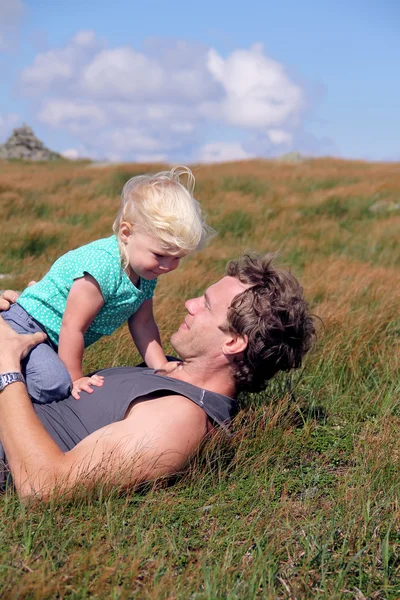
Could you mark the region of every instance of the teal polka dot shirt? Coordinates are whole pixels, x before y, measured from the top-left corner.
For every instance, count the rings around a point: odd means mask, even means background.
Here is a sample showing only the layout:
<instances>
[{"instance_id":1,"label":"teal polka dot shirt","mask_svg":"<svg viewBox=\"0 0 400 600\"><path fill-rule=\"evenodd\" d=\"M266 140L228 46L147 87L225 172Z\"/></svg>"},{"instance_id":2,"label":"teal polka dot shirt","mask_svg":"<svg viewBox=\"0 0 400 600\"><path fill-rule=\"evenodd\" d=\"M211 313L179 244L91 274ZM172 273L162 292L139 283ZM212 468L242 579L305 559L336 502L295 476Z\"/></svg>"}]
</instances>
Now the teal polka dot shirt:
<instances>
[{"instance_id":1,"label":"teal polka dot shirt","mask_svg":"<svg viewBox=\"0 0 400 600\"><path fill-rule=\"evenodd\" d=\"M85 348L105 335L110 335L132 315L136 312L144 301L153 297L157 281L140 278L138 288L132 283L122 267L117 238L113 235L107 238L98 240L71 251L60 257L41 281L25 290L17 301L36 321L43 325L52 342L57 346L68 295L74 281L88 272L99 284L104 300L103 306L84 335Z\"/></svg>"}]
</instances>

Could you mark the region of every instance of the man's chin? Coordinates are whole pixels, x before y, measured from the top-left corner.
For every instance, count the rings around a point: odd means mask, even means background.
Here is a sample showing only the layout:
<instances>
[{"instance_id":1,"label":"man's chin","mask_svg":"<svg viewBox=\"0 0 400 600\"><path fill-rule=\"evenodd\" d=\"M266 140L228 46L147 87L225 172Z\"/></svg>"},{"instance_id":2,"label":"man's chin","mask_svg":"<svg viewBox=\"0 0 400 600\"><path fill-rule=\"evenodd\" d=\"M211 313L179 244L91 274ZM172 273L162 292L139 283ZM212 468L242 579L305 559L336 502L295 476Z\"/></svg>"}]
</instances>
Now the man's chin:
<instances>
[{"instance_id":1,"label":"man's chin","mask_svg":"<svg viewBox=\"0 0 400 600\"><path fill-rule=\"evenodd\" d=\"M175 351L179 356L181 356L179 348L180 348L179 337L180 337L179 333L180 333L178 329L171 337L170 340L171 345Z\"/></svg>"}]
</instances>

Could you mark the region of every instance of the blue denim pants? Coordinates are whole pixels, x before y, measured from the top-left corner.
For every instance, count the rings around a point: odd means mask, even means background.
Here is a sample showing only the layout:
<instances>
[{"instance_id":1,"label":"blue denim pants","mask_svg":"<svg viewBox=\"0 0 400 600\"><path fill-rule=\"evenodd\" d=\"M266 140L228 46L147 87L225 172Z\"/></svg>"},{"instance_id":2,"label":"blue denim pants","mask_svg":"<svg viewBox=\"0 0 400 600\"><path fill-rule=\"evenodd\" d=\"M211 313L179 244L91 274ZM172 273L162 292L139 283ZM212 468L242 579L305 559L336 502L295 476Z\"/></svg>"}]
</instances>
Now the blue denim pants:
<instances>
[{"instance_id":1,"label":"blue denim pants","mask_svg":"<svg viewBox=\"0 0 400 600\"><path fill-rule=\"evenodd\" d=\"M72 388L72 380L66 367L57 354L56 348L49 339L31 350L27 357L22 362L22 372L26 380L27 390L29 395L33 401L40 403L46 403L64 399L69 396ZM2 317L15 332L22 334L29 334L46 331L18 304L13 304L8 311L2 313Z\"/></svg>"}]
</instances>

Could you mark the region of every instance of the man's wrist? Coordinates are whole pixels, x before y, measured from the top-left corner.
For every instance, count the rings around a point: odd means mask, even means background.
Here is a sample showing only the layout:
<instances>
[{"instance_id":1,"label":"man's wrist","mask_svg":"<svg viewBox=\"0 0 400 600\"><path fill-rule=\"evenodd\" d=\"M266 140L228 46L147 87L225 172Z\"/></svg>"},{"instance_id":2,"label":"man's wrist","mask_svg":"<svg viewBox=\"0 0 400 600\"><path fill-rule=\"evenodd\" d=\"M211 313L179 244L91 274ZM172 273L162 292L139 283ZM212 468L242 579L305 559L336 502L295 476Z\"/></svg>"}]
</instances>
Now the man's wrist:
<instances>
[{"instance_id":1,"label":"man's wrist","mask_svg":"<svg viewBox=\"0 0 400 600\"><path fill-rule=\"evenodd\" d=\"M0 359L0 374L10 372L21 372L21 364L20 360L16 359L15 359L11 356L7 357L4 357L4 360Z\"/></svg>"},{"instance_id":2,"label":"man's wrist","mask_svg":"<svg viewBox=\"0 0 400 600\"><path fill-rule=\"evenodd\" d=\"M23 383L25 386L25 379L20 371L10 371L6 372L0 372L0 393L7 387L11 384L16 383Z\"/></svg>"}]
</instances>

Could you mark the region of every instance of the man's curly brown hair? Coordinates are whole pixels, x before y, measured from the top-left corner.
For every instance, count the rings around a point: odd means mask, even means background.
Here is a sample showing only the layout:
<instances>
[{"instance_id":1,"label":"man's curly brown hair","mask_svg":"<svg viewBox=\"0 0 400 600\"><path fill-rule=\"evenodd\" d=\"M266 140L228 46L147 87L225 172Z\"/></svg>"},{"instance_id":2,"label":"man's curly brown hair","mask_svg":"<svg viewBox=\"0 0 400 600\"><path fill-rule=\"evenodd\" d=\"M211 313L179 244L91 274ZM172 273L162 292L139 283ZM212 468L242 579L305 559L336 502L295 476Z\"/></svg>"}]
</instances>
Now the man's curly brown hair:
<instances>
[{"instance_id":1,"label":"man's curly brown hair","mask_svg":"<svg viewBox=\"0 0 400 600\"><path fill-rule=\"evenodd\" d=\"M272 264L275 257L272 253L264 256L246 254L242 258L228 262L226 273L251 286L234 298L228 311L228 326L230 330L248 337L248 344L242 358L236 359L233 365L235 379L238 391L256 392L265 388L266 383L278 372L300 367L304 356L310 350L315 338L315 324L304 296L302 287L291 273Z\"/></svg>"}]
</instances>

